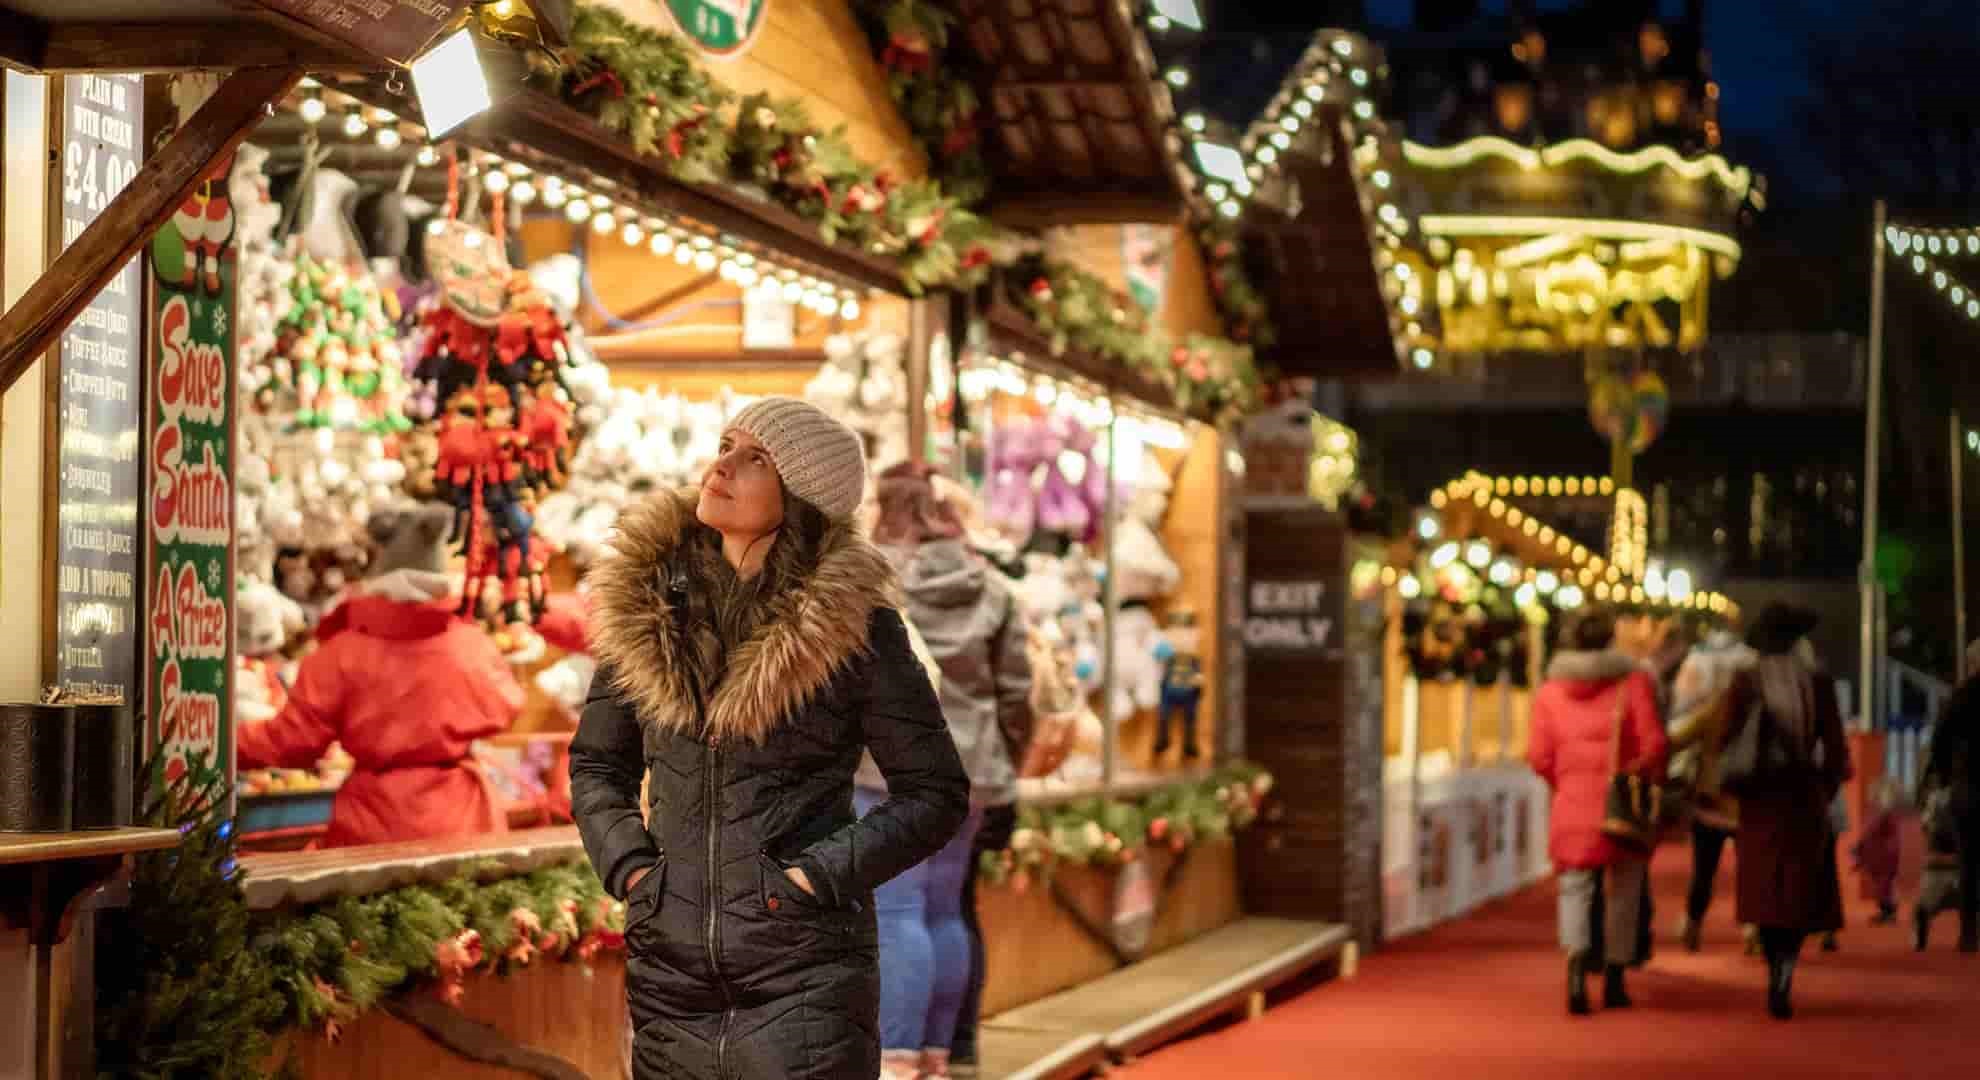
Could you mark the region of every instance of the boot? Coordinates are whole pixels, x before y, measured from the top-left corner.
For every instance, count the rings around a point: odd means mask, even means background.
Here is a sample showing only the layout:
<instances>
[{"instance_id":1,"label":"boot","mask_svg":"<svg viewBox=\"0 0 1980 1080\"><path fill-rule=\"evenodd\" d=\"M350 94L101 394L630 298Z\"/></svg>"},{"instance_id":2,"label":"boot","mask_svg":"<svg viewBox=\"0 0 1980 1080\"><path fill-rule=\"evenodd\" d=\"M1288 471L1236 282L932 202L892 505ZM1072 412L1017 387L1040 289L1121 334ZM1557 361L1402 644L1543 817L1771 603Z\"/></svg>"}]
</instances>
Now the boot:
<instances>
[{"instance_id":1,"label":"boot","mask_svg":"<svg viewBox=\"0 0 1980 1080\"><path fill-rule=\"evenodd\" d=\"M1872 926L1889 926L1896 924L1898 908L1893 901L1884 900L1879 902L1878 912L1872 921Z\"/></svg>"},{"instance_id":2,"label":"boot","mask_svg":"<svg viewBox=\"0 0 1980 1080\"><path fill-rule=\"evenodd\" d=\"M1930 916L1922 905L1914 907L1913 926L1914 949L1918 952L1924 952L1929 946Z\"/></svg>"},{"instance_id":3,"label":"boot","mask_svg":"<svg viewBox=\"0 0 1980 1080\"><path fill-rule=\"evenodd\" d=\"M1980 914L1970 911L1961 912L1960 923L1959 951L1963 953L1980 953Z\"/></svg>"},{"instance_id":4,"label":"boot","mask_svg":"<svg viewBox=\"0 0 1980 1080\"><path fill-rule=\"evenodd\" d=\"M1681 945L1689 952L1696 953L1701 950L1702 942L1702 926L1699 920L1687 915L1681 919L1678 930L1678 935Z\"/></svg>"},{"instance_id":5,"label":"boot","mask_svg":"<svg viewBox=\"0 0 1980 1080\"><path fill-rule=\"evenodd\" d=\"M945 1048L924 1048L921 1053L919 1066L921 1080L931 1080L950 1077L950 1051Z\"/></svg>"},{"instance_id":6,"label":"boot","mask_svg":"<svg viewBox=\"0 0 1980 1080\"><path fill-rule=\"evenodd\" d=\"M1793 958L1769 958L1768 1012L1777 1020L1790 1020L1794 1014L1791 997L1793 975L1796 962Z\"/></svg>"},{"instance_id":7,"label":"boot","mask_svg":"<svg viewBox=\"0 0 1980 1080\"><path fill-rule=\"evenodd\" d=\"M1611 964L1606 967L1604 981L1603 1006L1605 1010L1629 1009L1634 1004L1625 987L1625 966Z\"/></svg>"},{"instance_id":8,"label":"boot","mask_svg":"<svg viewBox=\"0 0 1980 1080\"><path fill-rule=\"evenodd\" d=\"M916 1080L920 1075L920 1053L915 1051L884 1051L882 1057L882 1068L879 1080Z\"/></svg>"},{"instance_id":9,"label":"boot","mask_svg":"<svg viewBox=\"0 0 1980 1080\"><path fill-rule=\"evenodd\" d=\"M1581 1016L1588 1015L1591 1011L1586 987L1587 967L1586 953L1572 953L1568 959L1568 1011L1570 1015Z\"/></svg>"}]
</instances>

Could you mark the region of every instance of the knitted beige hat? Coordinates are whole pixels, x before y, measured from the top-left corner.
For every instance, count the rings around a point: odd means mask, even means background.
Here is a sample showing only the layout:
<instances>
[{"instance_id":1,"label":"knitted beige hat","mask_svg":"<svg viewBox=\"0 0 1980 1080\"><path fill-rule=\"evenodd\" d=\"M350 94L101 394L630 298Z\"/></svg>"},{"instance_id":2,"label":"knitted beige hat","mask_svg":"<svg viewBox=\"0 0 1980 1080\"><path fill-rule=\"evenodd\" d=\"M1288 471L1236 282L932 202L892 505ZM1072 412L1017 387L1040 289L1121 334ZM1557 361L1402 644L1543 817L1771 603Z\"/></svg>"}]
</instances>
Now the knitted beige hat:
<instances>
[{"instance_id":1,"label":"knitted beige hat","mask_svg":"<svg viewBox=\"0 0 1980 1080\"><path fill-rule=\"evenodd\" d=\"M739 411L728 423L728 429L745 431L764 445L785 488L818 509L833 522L849 521L861 503L867 473L863 441L857 433L816 406L794 397L772 396L758 400Z\"/></svg>"}]
</instances>

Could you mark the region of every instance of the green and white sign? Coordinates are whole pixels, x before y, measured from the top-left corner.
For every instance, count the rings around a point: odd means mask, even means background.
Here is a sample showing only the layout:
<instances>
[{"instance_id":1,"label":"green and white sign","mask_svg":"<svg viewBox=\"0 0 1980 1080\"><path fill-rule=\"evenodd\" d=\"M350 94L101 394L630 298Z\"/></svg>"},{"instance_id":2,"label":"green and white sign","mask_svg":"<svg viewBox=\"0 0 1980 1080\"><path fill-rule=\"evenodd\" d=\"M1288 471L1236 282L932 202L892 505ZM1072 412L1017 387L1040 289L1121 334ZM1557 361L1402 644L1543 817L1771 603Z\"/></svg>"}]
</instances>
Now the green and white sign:
<instances>
[{"instance_id":1,"label":"green and white sign","mask_svg":"<svg viewBox=\"0 0 1980 1080\"><path fill-rule=\"evenodd\" d=\"M739 56L748 49L766 17L771 0L659 0L677 29L708 54L726 58Z\"/></svg>"}]
</instances>

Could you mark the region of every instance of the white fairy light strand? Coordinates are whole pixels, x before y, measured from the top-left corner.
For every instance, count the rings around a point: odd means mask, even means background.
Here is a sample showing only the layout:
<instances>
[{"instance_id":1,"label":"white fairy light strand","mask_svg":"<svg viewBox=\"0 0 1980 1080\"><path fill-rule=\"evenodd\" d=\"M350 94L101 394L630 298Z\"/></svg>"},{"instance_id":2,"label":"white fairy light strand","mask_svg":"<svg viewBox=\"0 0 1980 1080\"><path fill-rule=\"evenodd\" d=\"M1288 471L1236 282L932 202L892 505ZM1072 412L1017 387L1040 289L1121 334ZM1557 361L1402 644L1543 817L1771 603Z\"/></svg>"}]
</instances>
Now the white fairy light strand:
<instances>
[{"instance_id":1,"label":"white fairy light strand","mask_svg":"<svg viewBox=\"0 0 1980 1080\"><path fill-rule=\"evenodd\" d=\"M1886 228L1885 241L1901 263L1930 284L1943 296L1956 312L1974 321L1980 321L1980 293L1949 272L1935 257L1952 258L1980 258L1980 228L1948 230L1925 230L1893 225Z\"/></svg>"}]
</instances>

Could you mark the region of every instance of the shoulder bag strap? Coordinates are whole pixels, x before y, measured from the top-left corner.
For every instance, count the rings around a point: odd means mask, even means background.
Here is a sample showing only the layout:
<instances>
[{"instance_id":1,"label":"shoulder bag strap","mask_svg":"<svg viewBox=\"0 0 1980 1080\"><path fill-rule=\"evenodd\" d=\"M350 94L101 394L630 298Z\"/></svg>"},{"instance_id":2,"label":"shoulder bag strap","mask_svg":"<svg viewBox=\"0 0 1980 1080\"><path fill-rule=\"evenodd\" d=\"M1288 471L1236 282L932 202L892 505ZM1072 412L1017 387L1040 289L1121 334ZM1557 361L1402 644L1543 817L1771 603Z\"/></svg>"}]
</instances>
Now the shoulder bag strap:
<instances>
[{"instance_id":1,"label":"shoulder bag strap","mask_svg":"<svg viewBox=\"0 0 1980 1080\"><path fill-rule=\"evenodd\" d=\"M1627 693L1627 679L1618 684L1613 715L1613 719L1609 766L1611 775L1621 774L1621 744Z\"/></svg>"}]
</instances>

